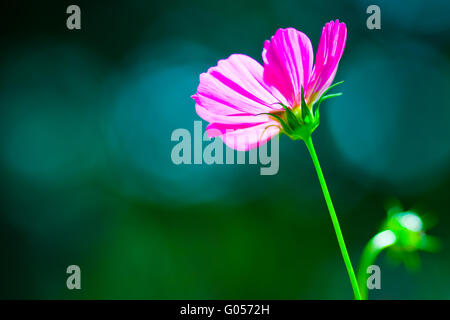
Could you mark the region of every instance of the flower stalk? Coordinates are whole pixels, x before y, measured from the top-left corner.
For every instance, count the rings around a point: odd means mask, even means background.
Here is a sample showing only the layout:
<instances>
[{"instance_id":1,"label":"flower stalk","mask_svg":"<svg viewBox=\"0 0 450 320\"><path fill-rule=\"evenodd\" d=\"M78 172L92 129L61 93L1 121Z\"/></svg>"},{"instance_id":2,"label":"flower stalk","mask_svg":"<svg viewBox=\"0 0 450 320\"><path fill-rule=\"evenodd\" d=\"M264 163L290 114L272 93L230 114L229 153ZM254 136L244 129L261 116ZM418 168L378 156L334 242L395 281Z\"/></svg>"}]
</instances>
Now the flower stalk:
<instances>
[{"instance_id":1,"label":"flower stalk","mask_svg":"<svg viewBox=\"0 0 450 320\"><path fill-rule=\"evenodd\" d=\"M342 232L339 223L327 186L314 146L312 140L310 136L304 140L311 157L316 170L317 174L323 193L330 215L339 245L344 261L350 280L354 295L355 300L361 300L361 295L359 289L358 284L352 264L347 250Z\"/></svg>"},{"instance_id":2,"label":"flower stalk","mask_svg":"<svg viewBox=\"0 0 450 320\"><path fill-rule=\"evenodd\" d=\"M368 267L374 264L379 254L386 248L394 244L396 238L391 230L387 230L376 235L371 239L369 241L363 251L357 275L358 282L360 290L362 300L368 300L368 287L366 283L367 279L366 271Z\"/></svg>"}]
</instances>

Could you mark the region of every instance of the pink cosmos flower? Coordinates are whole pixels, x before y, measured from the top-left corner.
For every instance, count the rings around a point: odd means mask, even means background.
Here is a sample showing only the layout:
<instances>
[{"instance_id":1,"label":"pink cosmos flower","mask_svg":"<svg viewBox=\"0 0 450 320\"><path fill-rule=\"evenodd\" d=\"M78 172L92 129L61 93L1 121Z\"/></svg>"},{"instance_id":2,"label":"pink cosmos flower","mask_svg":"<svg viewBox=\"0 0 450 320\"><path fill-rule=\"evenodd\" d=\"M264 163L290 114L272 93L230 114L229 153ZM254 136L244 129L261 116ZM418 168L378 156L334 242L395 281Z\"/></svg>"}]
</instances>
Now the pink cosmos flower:
<instances>
[{"instance_id":1,"label":"pink cosmos flower","mask_svg":"<svg viewBox=\"0 0 450 320\"><path fill-rule=\"evenodd\" d=\"M270 114L277 115L282 119L286 111L284 106L292 110L297 114L302 105L302 92L307 106L311 111L314 104L330 86L335 76L339 62L344 50L347 34L346 25L336 20L326 24L323 28L314 65L313 64L314 55L310 39L303 33L293 28L279 29L270 40L265 41L262 56L264 66L248 56L241 54L234 54L224 60L220 60L217 65L200 75L200 82L196 94L192 96L196 103L196 111L199 116L209 123L207 133L210 138L220 136L227 145L233 149L245 151L257 147L266 142L279 133L282 129L280 122Z\"/></svg>"}]
</instances>

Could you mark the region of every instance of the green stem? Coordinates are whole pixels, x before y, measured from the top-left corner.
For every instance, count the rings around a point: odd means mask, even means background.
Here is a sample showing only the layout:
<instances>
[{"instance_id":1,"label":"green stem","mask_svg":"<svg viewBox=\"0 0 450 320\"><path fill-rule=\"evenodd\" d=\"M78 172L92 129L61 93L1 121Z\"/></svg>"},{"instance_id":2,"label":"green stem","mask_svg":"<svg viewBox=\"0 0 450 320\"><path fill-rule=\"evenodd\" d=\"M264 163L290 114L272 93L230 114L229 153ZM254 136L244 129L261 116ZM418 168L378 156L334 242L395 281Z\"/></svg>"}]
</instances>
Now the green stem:
<instances>
[{"instance_id":1,"label":"green stem","mask_svg":"<svg viewBox=\"0 0 450 320\"><path fill-rule=\"evenodd\" d=\"M353 290L355 299L361 300L361 297L356 277L350 259L349 255L347 251L345 243L334 208L327 186L325 180L322 170L313 145L311 137L310 136L304 141L309 151L316 170L321 187L326 201L333 225L344 261L350 280Z\"/></svg>"},{"instance_id":2,"label":"green stem","mask_svg":"<svg viewBox=\"0 0 450 320\"><path fill-rule=\"evenodd\" d=\"M363 251L357 274L357 277L362 299L367 301L368 297L368 289L367 282L368 276L367 271L368 267L374 264L379 254L386 248L394 244L395 240L395 236L392 231L388 230L379 233L372 238L367 244Z\"/></svg>"},{"instance_id":3,"label":"green stem","mask_svg":"<svg viewBox=\"0 0 450 320\"><path fill-rule=\"evenodd\" d=\"M368 267L374 263L381 250L374 245L373 241L369 241L363 252L357 275L358 282L361 294L361 298L364 300L368 300L368 288L366 282L368 277L366 272Z\"/></svg>"}]
</instances>

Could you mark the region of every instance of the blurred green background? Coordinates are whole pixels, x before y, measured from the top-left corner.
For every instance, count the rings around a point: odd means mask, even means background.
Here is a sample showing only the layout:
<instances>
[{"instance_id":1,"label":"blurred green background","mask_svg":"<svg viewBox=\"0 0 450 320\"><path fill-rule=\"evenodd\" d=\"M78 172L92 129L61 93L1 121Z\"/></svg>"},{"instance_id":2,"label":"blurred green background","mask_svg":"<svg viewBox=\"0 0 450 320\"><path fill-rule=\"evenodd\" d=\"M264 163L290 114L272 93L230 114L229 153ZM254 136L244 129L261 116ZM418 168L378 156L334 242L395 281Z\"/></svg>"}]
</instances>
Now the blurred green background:
<instances>
[{"instance_id":1,"label":"blurred green background","mask_svg":"<svg viewBox=\"0 0 450 320\"><path fill-rule=\"evenodd\" d=\"M395 197L407 208L414 207L439 217L438 225L429 232L442 240L443 250L436 254L421 253L421 271L413 273L391 263L383 254L377 262L382 269L381 289L369 295L375 299L450 299L450 196L450 38L449 1L372 1L358 0L332 1L264 0L255 1L7 1L0 3L0 31L2 42L0 57L0 164L1 182L0 247L0 298L238 299L351 299L352 293L318 181L304 144L281 137L279 174L261 177L258 165L174 165L170 159L172 131L178 128L193 130L193 120L199 120L190 96L197 89L199 74L233 53L245 53L261 62L262 43L282 27L294 27L308 34L316 51L323 24L336 18L348 25L348 42L335 80L346 80L341 89L345 95L323 105L321 126L314 135L316 147L335 205L353 263L356 267L366 242L377 232L386 215L386 202ZM72 3L81 6L81 31L66 29L66 7ZM66 268L73 263L81 267L81 291L66 289ZM381 7L381 30L366 29L366 7L374 3Z\"/></svg>"}]
</instances>

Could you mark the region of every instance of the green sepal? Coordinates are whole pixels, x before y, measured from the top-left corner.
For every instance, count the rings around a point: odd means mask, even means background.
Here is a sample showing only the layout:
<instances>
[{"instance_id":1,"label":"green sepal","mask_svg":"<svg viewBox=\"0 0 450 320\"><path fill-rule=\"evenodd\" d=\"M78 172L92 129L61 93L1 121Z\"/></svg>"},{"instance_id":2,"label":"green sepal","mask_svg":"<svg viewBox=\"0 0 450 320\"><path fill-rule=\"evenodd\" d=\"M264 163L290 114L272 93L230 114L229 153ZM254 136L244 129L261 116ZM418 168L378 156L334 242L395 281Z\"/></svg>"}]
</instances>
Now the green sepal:
<instances>
[{"instance_id":1,"label":"green sepal","mask_svg":"<svg viewBox=\"0 0 450 320\"><path fill-rule=\"evenodd\" d=\"M319 108L321 103L326 100L331 99L329 98L334 98L342 95L344 93L334 93L336 94L323 95L321 97L318 102L318 104L317 108Z\"/></svg>"},{"instance_id":2,"label":"green sepal","mask_svg":"<svg viewBox=\"0 0 450 320\"><path fill-rule=\"evenodd\" d=\"M333 88L345 82L343 80L339 82L333 84L329 87L323 92L322 96L326 95L328 91L329 91Z\"/></svg>"},{"instance_id":3,"label":"green sepal","mask_svg":"<svg viewBox=\"0 0 450 320\"><path fill-rule=\"evenodd\" d=\"M304 123L308 124L312 122L313 122L313 117L310 110L307 105L304 96L304 90L302 86L301 91L301 107L302 119Z\"/></svg>"},{"instance_id":4,"label":"green sepal","mask_svg":"<svg viewBox=\"0 0 450 320\"><path fill-rule=\"evenodd\" d=\"M312 131L316 131L314 130L319 126L320 122L320 118L318 116L316 119L315 117L314 124L312 130Z\"/></svg>"},{"instance_id":5,"label":"green sepal","mask_svg":"<svg viewBox=\"0 0 450 320\"><path fill-rule=\"evenodd\" d=\"M320 102L315 109L314 113L314 117L316 121L319 121L320 119L320 114L319 112Z\"/></svg>"},{"instance_id":6,"label":"green sepal","mask_svg":"<svg viewBox=\"0 0 450 320\"><path fill-rule=\"evenodd\" d=\"M269 116L273 118L278 121L281 125L284 132L285 132L289 135L292 134L293 130L292 129L289 125L289 124L285 122L282 118L274 114L270 113L261 113L257 115L261 115L264 114Z\"/></svg>"},{"instance_id":7,"label":"green sepal","mask_svg":"<svg viewBox=\"0 0 450 320\"><path fill-rule=\"evenodd\" d=\"M343 83L345 81L341 81L332 85L324 91L320 98L319 99L316 103L314 114L315 123L320 121L320 106L322 102L331 98L337 97L342 95L342 93L331 94L327 95L328 91L337 86Z\"/></svg>"},{"instance_id":8,"label":"green sepal","mask_svg":"<svg viewBox=\"0 0 450 320\"><path fill-rule=\"evenodd\" d=\"M342 93L327 95L328 92L335 87L343 83L345 81L341 81L334 84L333 84L325 90L319 99L316 103L317 105L317 110L320 106L321 102L330 98L336 97L342 95Z\"/></svg>"},{"instance_id":9,"label":"green sepal","mask_svg":"<svg viewBox=\"0 0 450 320\"><path fill-rule=\"evenodd\" d=\"M331 98L334 98L342 95L342 93L335 93L337 94L322 95L320 99L317 102L317 106L315 112L315 117L319 118L320 116L319 109L322 102Z\"/></svg>"},{"instance_id":10,"label":"green sepal","mask_svg":"<svg viewBox=\"0 0 450 320\"><path fill-rule=\"evenodd\" d=\"M277 125L268 125L270 126L266 126L260 136L260 140L262 140L262 138L266 130L270 127L276 127L280 129Z\"/></svg>"},{"instance_id":11,"label":"green sepal","mask_svg":"<svg viewBox=\"0 0 450 320\"><path fill-rule=\"evenodd\" d=\"M286 113L286 118L289 125L292 130L294 130L294 128L296 128L301 124L293 112L291 108L288 107L281 103L278 103L282 106Z\"/></svg>"}]
</instances>

